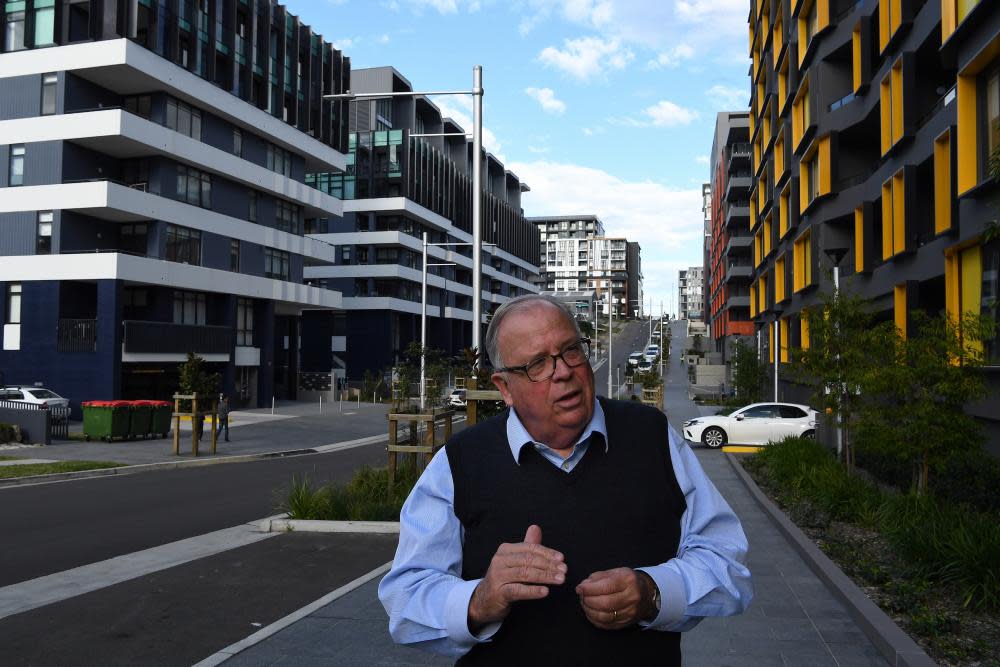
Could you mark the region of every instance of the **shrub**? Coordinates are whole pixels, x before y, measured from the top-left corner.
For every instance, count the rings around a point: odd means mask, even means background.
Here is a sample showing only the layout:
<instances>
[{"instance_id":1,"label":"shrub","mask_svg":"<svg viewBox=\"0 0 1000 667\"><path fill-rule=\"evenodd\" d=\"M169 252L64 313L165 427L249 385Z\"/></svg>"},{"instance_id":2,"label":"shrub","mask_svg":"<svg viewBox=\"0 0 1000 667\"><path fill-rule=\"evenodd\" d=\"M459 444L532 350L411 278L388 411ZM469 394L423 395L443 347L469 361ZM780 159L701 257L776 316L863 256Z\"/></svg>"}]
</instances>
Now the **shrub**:
<instances>
[{"instance_id":1,"label":"shrub","mask_svg":"<svg viewBox=\"0 0 1000 667\"><path fill-rule=\"evenodd\" d=\"M346 485L316 485L307 477L294 477L283 499L278 505L278 509L287 513L290 519L374 521L397 521L401 508L420 474L413 464L405 464L398 467L392 494L388 494L388 468L362 467Z\"/></svg>"},{"instance_id":2,"label":"shrub","mask_svg":"<svg viewBox=\"0 0 1000 667\"><path fill-rule=\"evenodd\" d=\"M20 433L18 428L14 425L4 423L0 423L0 443L15 442L19 441Z\"/></svg>"}]
</instances>

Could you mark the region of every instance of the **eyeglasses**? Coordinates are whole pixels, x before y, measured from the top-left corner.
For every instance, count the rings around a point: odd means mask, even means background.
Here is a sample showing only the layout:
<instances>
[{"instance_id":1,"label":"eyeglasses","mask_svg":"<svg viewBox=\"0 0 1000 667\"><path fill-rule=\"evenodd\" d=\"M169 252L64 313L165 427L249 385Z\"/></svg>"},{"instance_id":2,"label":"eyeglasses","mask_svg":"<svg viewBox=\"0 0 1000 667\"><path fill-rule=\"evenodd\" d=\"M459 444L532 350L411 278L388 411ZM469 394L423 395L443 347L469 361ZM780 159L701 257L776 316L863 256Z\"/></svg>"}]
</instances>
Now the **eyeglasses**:
<instances>
[{"instance_id":1,"label":"eyeglasses","mask_svg":"<svg viewBox=\"0 0 1000 667\"><path fill-rule=\"evenodd\" d=\"M517 372L524 373L530 381L535 382L547 381L554 375L558 359L562 359L565 364L571 368L579 366L588 361L590 353L590 338L581 338L568 346L557 355L543 355L524 365L495 369L499 372Z\"/></svg>"}]
</instances>

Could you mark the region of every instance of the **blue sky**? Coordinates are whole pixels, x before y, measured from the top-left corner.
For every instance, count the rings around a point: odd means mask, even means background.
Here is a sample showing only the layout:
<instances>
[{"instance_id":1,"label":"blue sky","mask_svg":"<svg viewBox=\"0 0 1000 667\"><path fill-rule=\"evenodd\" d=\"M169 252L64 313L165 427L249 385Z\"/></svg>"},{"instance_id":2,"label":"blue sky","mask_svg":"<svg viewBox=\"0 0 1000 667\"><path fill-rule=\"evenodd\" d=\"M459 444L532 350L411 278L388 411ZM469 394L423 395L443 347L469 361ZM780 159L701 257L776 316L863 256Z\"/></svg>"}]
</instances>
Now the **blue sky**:
<instances>
[{"instance_id":1,"label":"blue sky","mask_svg":"<svg viewBox=\"0 0 1000 667\"><path fill-rule=\"evenodd\" d=\"M677 269L702 264L701 184L709 180L708 162L717 111L745 108L749 100L747 29L750 0L284 0L290 10L350 56L353 68L393 65L420 91L470 88L473 64L484 65L485 146L532 188L522 199L526 215L598 214L610 235L622 235L641 244L646 292L666 307L676 289ZM471 105L466 97L442 97L434 102L471 131Z\"/></svg>"}]
</instances>

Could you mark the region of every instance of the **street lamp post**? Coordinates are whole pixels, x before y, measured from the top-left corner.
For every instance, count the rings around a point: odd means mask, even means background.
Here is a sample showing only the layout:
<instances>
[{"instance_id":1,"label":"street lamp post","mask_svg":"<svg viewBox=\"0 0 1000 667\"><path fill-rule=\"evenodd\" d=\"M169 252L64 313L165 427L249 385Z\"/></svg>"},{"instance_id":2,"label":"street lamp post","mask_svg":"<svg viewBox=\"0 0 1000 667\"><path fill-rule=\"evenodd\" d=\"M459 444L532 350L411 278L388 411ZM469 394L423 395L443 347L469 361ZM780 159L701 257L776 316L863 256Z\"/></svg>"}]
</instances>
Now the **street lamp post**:
<instances>
[{"instance_id":1,"label":"street lamp post","mask_svg":"<svg viewBox=\"0 0 1000 667\"><path fill-rule=\"evenodd\" d=\"M473 200L472 204L473 288L473 300L472 347L477 350L477 358L481 358L483 354L481 343L482 309L481 275L482 267L482 198L483 194L482 177L482 146L483 104L482 65L476 65L473 69L473 88L469 90L434 91L422 92L410 91L406 92L348 93L324 95L322 99L339 100L351 100L374 99L393 97L419 97L445 95L471 95L473 99ZM410 137L433 136L470 136L466 133L436 133L430 135L410 133Z\"/></svg>"},{"instance_id":2,"label":"street lamp post","mask_svg":"<svg viewBox=\"0 0 1000 667\"><path fill-rule=\"evenodd\" d=\"M834 299L839 298L839 264L849 249L840 247L831 247L824 250L825 253L831 261L833 265ZM836 437L837 454L838 460L842 459L843 444L841 423L842 419L841 411L843 395L843 382L841 381L837 391L839 392L837 396ZM835 355L838 371L838 378L839 380L840 357L839 352ZM835 321L834 324L839 335L839 323Z\"/></svg>"}]
</instances>

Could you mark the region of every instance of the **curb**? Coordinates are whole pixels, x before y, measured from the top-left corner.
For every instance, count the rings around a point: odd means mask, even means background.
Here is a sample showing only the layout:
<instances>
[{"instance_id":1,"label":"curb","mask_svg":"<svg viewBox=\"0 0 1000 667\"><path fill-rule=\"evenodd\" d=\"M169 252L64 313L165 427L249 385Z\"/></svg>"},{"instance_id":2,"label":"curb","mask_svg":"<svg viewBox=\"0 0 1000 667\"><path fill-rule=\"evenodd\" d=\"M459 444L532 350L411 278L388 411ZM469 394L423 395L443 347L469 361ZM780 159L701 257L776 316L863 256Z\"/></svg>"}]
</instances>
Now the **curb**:
<instances>
[{"instance_id":1,"label":"curb","mask_svg":"<svg viewBox=\"0 0 1000 667\"><path fill-rule=\"evenodd\" d=\"M733 454L724 454L734 470L750 493L817 576L846 607L850 615L887 661L893 667L939 667L936 663L880 608L787 517L760 489Z\"/></svg>"},{"instance_id":2,"label":"curb","mask_svg":"<svg viewBox=\"0 0 1000 667\"><path fill-rule=\"evenodd\" d=\"M330 533L398 534L400 530L400 522L352 521L299 520L280 518L267 518L258 523L260 532L305 532Z\"/></svg>"},{"instance_id":3,"label":"curb","mask_svg":"<svg viewBox=\"0 0 1000 667\"><path fill-rule=\"evenodd\" d=\"M213 667L222 663L239 653L265 640L337 599L351 592L388 571L392 565L390 561L335 590L247 637L224 648L194 665L194 667Z\"/></svg>"}]
</instances>

